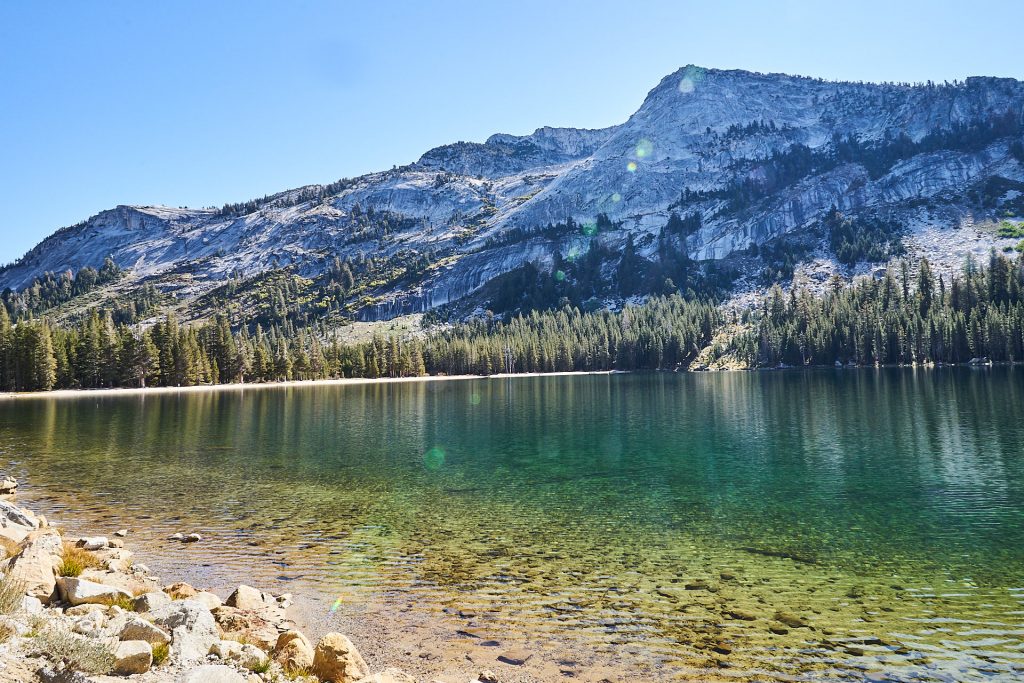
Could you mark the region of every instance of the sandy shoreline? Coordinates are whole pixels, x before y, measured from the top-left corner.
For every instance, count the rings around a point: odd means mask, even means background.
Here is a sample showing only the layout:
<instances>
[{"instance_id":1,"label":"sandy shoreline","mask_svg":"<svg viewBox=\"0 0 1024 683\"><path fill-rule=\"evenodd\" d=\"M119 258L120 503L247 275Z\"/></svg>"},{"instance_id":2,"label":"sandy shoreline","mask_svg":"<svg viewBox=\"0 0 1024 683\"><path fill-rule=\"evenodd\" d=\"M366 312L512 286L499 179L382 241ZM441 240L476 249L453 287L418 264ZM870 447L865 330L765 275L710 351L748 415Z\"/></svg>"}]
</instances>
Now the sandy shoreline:
<instances>
[{"instance_id":1,"label":"sandy shoreline","mask_svg":"<svg viewBox=\"0 0 1024 683\"><path fill-rule=\"evenodd\" d=\"M182 387L159 387L92 389L66 389L44 392L0 392L0 400L55 398L105 397L110 396L168 394L256 390L319 386L337 386L445 381L457 381L491 379L505 379L543 377L626 374L626 371L582 371L539 373L505 373L489 375L431 375L416 377L376 378L349 378L314 380L296 380L280 382L219 384Z\"/></svg>"}]
</instances>

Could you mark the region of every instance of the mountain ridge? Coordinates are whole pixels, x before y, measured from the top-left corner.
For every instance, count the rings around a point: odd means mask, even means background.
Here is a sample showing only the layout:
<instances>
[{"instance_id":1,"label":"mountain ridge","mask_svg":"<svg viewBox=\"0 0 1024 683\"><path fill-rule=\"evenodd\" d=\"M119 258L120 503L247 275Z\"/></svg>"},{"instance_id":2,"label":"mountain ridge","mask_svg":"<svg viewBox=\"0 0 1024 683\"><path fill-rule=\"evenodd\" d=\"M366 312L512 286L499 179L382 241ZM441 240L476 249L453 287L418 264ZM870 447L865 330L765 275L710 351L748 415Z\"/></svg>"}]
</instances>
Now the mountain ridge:
<instances>
[{"instance_id":1,"label":"mountain ridge","mask_svg":"<svg viewBox=\"0 0 1024 683\"><path fill-rule=\"evenodd\" d=\"M720 263L749 260L745 254L790 237L822 247L822 219L833 208L855 216L883 213L909 235L922 226L974 224L1008 212L1015 217L1024 185L1023 153L1016 153L1024 126L1024 83L1009 78L975 77L950 84L870 84L736 70L706 69L689 65L662 78L626 122L600 129L540 127L528 135L492 134L484 143L458 142L433 148L410 164L325 185L308 185L217 210L121 205L58 231L0 272L0 289L23 290L45 274L98 266L109 256L137 282L151 282L180 301L199 298L230 281L252 279L282 268L315 281L324 279L334 260L428 261L412 277L408 268L389 280L372 268L356 273L358 297L346 296L345 316L373 319L431 310L466 299L466 311L490 303L489 283L528 267L553 274L561 265L595 249L606 256L596 267L607 286L589 292L598 299L626 293L616 280L614 258L631 246L657 272L643 288L650 290L664 274L688 281ZM682 232L665 233L674 216L698 218ZM995 178L1004 189L998 196L973 197Z\"/></svg>"}]
</instances>

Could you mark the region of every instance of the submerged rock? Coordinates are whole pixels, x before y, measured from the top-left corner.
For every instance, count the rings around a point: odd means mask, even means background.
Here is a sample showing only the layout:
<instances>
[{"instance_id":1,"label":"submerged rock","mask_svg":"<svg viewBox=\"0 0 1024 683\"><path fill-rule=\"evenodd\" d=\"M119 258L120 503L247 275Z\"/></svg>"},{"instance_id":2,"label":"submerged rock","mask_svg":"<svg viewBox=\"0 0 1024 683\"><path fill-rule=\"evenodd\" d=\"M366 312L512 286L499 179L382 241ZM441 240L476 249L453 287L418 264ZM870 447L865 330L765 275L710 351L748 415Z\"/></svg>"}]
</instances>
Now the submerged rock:
<instances>
[{"instance_id":1,"label":"submerged rock","mask_svg":"<svg viewBox=\"0 0 1024 683\"><path fill-rule=\"evenodd\" d=\"M526 662L532 655L532 653L526 650L518 649L505 652L497 657L498 661L509 664L520 666L526 663Z\"/></svg>"},{"instance_id":2,"label":"submerged rock","mask_svg":"<svg viewBox=\"0 0 1024 683\"><path fill-rule=\"evenodd\" d=\"M797 628L808 627L809 625L804 619L797 615L786 611L778 610L774 616L775 620L791 628Z\"/></svg>"}]
</instances>

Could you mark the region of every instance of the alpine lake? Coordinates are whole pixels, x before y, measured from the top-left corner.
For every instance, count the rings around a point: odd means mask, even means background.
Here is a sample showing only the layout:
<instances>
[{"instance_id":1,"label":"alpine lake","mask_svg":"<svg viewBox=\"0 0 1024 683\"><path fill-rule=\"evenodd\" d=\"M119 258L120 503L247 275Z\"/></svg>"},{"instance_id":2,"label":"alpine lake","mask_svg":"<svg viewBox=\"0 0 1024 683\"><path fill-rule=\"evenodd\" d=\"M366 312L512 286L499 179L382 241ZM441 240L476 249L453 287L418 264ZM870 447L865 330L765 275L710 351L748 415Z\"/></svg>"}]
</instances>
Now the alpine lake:
<instances>
[{"instance_id":1,"label":"alpine lake","mask_svg":"<svg viewBox=\"0 0 1024 683\"><path fill-rule=\"evenodd\" d=\"M92 394L0 400L0 470L21 480L18 501L73 531L108 534L125 526L136 557L162 576L224 591L241 582L296 597L295 618L314 634L336 629L350 634L368 658L438 674L463 667L500 669L511 680L651 681L719 680L1024 681L1024 369L999 367L586 375L270 387L155 394ZM520 668L497 663L495 657L513 648L529 656ZM165 539L176 532L201 532L204 541L186 546Z\"/></svg>"}]
</instances>

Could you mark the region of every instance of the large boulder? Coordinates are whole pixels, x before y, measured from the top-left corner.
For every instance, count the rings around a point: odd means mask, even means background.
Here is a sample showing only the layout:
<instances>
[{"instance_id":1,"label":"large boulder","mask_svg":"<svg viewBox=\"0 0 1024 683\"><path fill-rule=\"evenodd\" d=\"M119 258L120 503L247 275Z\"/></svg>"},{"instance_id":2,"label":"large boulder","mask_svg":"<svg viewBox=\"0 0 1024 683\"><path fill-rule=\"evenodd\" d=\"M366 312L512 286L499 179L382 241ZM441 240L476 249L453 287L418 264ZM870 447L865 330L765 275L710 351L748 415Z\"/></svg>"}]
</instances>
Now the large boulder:
<instances>
[{"instance_id":1,"label":"large boulder","mask_svg":"<svg viewBox=\"0 0 1024 683\"><path fill-rule=\"evenodd\" d=\"M257 611L240 609L224 605L211 611L223 635L227 639L252 643L266 651L273 649L278 639L279 633L277 627L265 619Z\"/></svg>"},{"instance_id":2,"label":"large boulder","mask_svg":"<svg viewBox=\"0 0 1024 683\"><path fill-rule=\"evenodd\" d=\"M182 600L150 612L153 623L171 633L175 660L183 665L195 664L204 661L212 646L220 640L218 628L211 612L201 603L191 600Z\"/></svg>"},{"instance_id":3,"label":"large boulder","mask_svg":"<svg viewBox=\"0 0 1024 683\"><path fill-rule=\"evenodd\" d=\"M119 675L128 675L144 673L148 671L152 665L153 653L151 645L147 642L139 640L120 641L115 650L115 661L113 672Z\"/></svg>"},{"instance_id":4,"label":"large boulder","mask_svg":"<svg viewBox=\"0 0 1024 683\"><path fill-rule=\"evenodd\" d=\"M229 596L224 604L230 607L247 610L259 610L270 607L277 607L277 600L273 596L246 585L239 585Z\"/></svg>"},{"instance_id":5,"label":"large boulder","mask_svg":"<svg viewBox=\"0 0 1024 683\"><path fill-rule=\"evenodd\" d=\"M305 635L298 631L290 630L280 634L273 650L273 660L279 664L285 671L297 671L312 668L314 656L313 646Z\"/></svg>"},{"instance_id":6,"label":"large boulder","mask_svg":"<svg viewBox=\"0 0 1024 683\"><path fill-rule=\"evenodd\" d=\"M121 600L128 600L132 598L131 594L114 586L109 586L80 578L70 577L61 577L56 581L62 599L73 606L90 604L103 605L108 605Z\"/></svg>"},{"instance_id":7,"label":"large boulder","mask_svg":"<svg viewBox=\"0 0 1024 683\"><path fill-rule=\"evenodd\" d=\"M354 683L370 675L369 669L362 657L348 638L340 633L329 633L320 640L315 649L312 671L321 681L330 681L334 683Z\"/></svg>"},{"instance_id":8,"label":"large boulder","mask_svg":"<svg viewBox=\"0 0 1024 683\"><path fill-rule=\"evenodd\" d=\"M182 680L182 683L246 683L246 679L236 671L230 667L222 665L205 665L197 668L186 674Z\"/></svg>"},{"instance_id":9,"label":"large boulder","mask_svg":"<svg viewBox=\"0 0 1024 683\"><path fill-rule=\"evenodd\" d=\"M83 572L79 578L115 587L132 596L154 591L157 587L154 581L143 576L131 575L115 571L96 569L90 569Z\"/></svg>"},{"instance_id":10,"label":"large boulder","mask_svg":"<svg viewBox=\"0 0 1024 683\"><path fill-rule=\"evenodd\" d=\"M30 532L22 543L20 551L6 563L6 573L14 580L24 583L26 593L39 599L44 603L48 603L55 592L56 582L56 573L62 562L63 548L61 537L56 530L47 528Z\"/></svg>"}]
</instances>

